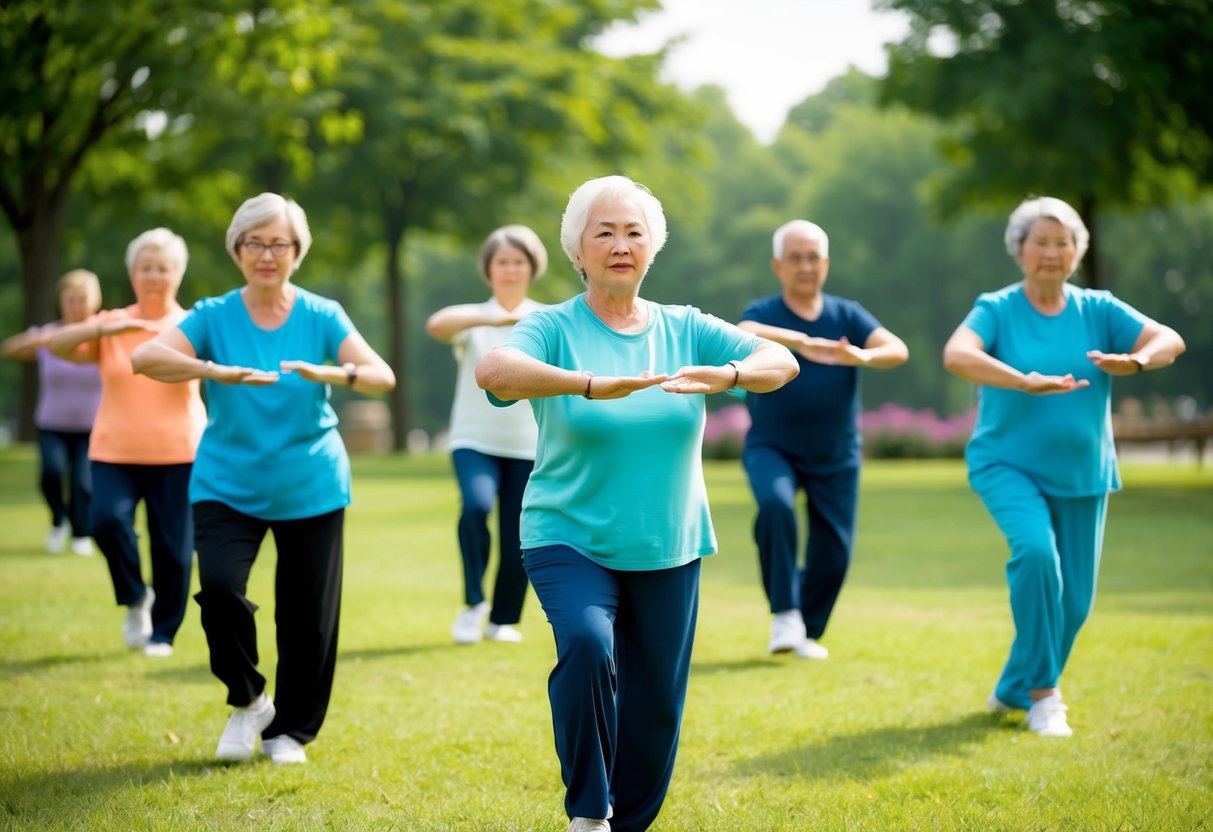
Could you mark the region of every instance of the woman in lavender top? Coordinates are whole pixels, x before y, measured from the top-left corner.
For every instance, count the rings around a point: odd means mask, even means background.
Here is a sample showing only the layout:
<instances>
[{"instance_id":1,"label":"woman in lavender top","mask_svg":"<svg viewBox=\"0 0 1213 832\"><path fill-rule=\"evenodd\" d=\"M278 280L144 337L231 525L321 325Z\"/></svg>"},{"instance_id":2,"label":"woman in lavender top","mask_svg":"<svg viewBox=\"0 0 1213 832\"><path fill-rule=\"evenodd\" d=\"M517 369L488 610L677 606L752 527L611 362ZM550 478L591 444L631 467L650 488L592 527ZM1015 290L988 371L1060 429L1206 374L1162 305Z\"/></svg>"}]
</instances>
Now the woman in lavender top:
<instances>
[{"instance_id":1,"label":"woman in lavender top","mask_svg":"<svg viewBox=\"0 0 1213 832\"><path fill-rule=\"evenodd\" d=\"M35 326L4 341L2 350L5 357L25 361L36 361L38 365L39 391L34 420L37 429L40 455L40 488L51 514L51 524L45 538L46 552L55 554L63 551L70 533L72 551L79 555L93 555L93 548L87 529L91 484L88 450L89 436L100 398L100 380L97 366L78 364L55 356L46 346L51 336L63 325L83 321L100 309L101 295L98 277L90 271L78 269L67 272L57 283L61 320L44 326Z\"/></svg>"}]
</instances>

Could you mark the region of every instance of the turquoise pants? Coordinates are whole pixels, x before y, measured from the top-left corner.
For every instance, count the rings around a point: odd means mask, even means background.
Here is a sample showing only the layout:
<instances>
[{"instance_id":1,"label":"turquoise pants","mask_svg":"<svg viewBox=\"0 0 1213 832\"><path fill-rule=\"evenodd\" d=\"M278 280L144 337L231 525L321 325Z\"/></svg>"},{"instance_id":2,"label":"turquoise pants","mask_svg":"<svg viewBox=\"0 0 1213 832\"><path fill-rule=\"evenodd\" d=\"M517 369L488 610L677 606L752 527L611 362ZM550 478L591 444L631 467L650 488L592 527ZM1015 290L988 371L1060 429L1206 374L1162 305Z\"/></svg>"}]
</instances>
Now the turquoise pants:
<instances>
[{"instance_id":1,"label":"turquoise pants","mask_svg":"<svg viewBox=\"0 0 1213 832\"><path fill-rule=\"evenodd\" d=\"M1056 688L1076 637L1093 605L1106 516L1107 494L1090 497L1063 498L1044 494L1030 477L1009 466L997 465L970 472L969 480L1007 540L1011 552L1006 568L1015 633L1009 656L994 692L999 700L1012 707L1027 708L1031 705L1029 690Z\"/></svg>"}]
</instances>

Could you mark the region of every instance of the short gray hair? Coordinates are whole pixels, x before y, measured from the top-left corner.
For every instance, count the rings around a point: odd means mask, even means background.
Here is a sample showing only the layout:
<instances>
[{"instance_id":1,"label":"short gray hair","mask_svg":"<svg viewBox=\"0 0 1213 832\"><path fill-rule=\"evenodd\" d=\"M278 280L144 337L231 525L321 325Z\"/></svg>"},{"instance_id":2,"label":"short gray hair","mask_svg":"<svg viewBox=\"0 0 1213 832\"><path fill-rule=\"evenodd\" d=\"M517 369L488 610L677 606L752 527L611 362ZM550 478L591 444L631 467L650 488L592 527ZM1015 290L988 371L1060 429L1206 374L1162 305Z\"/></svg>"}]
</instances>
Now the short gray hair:
<instances>
[{"instance_id":1,"label":"short gray hair","mask_svg":"<svg viewBox=\"0 0 1213 832\"><path fill-rule=\"evenodd\" d=\"M1007 251L1012 257L1018 259L1025 239L1032 225L1037 219L1044 218L1054 219L1062 224L1071 234L1074 240L1076 250L1075 267L1080 263L1089 246L1090 234L1078 212L1063 200L1045 196L1024 200L1010 215L1004 238Z\"/></svg>"},{"instance_id":2,"label":"short gray hair","mask_svg":"<svg viewBox=\"0 0 1213 832\"><path fill-rule=\"evenodd\" d=\"M562 218L560 236L561 246L575 266L577 256L581 254L581 237L587 226L591 212L598 203L607 198L635 199L639 204L651 242L651 258L663 248L667 238L667 223L661 203L646 187L624 176L613 175L588 180L572 193Z\"/></svg>"},{"instance_id":3,"label":"short gray hair","mask_svg":"<svg viewBox=\"0 0 1213 832\"><path fill-rule=\"evenodd\" d=\"M185 272L188 260L188 250L184 239L167 228L159 227L145 231L132 240L126 249L125 262L128 272L132 271L139 254L146 248L156 248L163 252L165 256L177 266L181 275Z\"/></svg>"},{"instance_id":4,"label":"short gray hair","mask_svg":"<svg viewBox=\"0 0 1213 832\"><path fill-rule=\"evenodd\" d=\"M245 201L236 211L226 232L225 245L229 254L238 265L240 264L239 247L247 233L278 218L285 218L293 233L298 249L298 255L293 266L297 269L310 249L312 238L305 213L299 203L275 193L266 192Z\"/></svg>"},{"instance_id":5,"label":"short gray hair","mask_svg":"<svg viewBox=\"0 0 1213 832\"><path fill-rule=\"evenodd\" d=\"M825 231L819 226L809 221L801 219L794 219L784 224L775 231L773 237L773 258L778 260L782 257L784 241L788 235L795 233L803 234L812 240L818 242L820 255L824 258L829 258L829 238Z\"/></svg>"},{"instance_id":6,"label":"short gray hair","mask_svg":"<svg viewBox=\"0 0 1213 832\"><path fill-rule=\"evenodd\" d=\"M548 257L546 249L537 234L530 227L515 224L499 228L490 233L481 248L478 265L481 276L487 281L489 280L489 264L499 248L507 245L524 253L531 265L531 281L539 279L545 272L548 264Z\"/></svg>"}]
</instances>

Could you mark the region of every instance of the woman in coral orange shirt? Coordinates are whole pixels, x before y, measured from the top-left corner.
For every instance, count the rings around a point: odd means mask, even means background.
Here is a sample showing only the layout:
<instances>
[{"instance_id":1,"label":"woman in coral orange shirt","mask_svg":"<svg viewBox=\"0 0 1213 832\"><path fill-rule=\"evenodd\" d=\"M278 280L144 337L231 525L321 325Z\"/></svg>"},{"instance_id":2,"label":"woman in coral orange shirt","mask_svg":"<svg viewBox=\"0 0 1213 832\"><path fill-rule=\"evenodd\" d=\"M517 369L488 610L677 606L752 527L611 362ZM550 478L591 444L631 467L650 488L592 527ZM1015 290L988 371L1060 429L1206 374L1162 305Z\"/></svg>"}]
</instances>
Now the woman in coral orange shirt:
<instances>
[{"instance_id":1,"label":"woman in coral orange shirt","mask_svg":"<svg viewBox=\"0 0 1213 832\"><path fill-rule=\"evenodd\" d=\"M184 239L165 228L155 228L140 235L127 246L126 261L137 302L125 308L103 311L89 320L62 328L48 344L56 354L72 360L98 363L103 389L89 447L94 487L89 520L90 532L109 565L117 603L128 608L122 631L127 646L154 656L168 656L186 609L194 549L192 516L187 495L190 473L206 418L197 380L167 385L133 373L130 358L134 349L160 331L174 326L186 315L176 296L189 258ZM134 523L136 508L141 499L145 504L150 544L152 585L144 584Z\"/></svg>"}]
</instances>

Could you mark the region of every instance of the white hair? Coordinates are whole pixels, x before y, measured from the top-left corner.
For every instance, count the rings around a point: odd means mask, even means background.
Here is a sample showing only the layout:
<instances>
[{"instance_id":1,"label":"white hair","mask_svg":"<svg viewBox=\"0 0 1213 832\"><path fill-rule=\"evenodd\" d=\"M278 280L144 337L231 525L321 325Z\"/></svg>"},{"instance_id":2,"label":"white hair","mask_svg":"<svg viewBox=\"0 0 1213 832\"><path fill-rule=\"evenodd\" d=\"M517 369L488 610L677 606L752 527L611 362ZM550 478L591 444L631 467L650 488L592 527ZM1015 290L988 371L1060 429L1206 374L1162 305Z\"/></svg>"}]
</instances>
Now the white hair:
<instances>
[{"instance_id":1,"label":"white hair","mask_svg":"<svg viewBox=\"0 0 1213 832\"><path fill-rule=\"evenodd\" d=\"M275 193L266 192L247 200L237 209L226 232L225 245L229 254L239 266L240 262L239 248L245 235L249 232L279 218L285 218L293 233L299 251L293 265L297 269L312 245L312 238L305 213L299 203Z\"/></svg>"},{"instance_id":2,"label":"white hair","mask_svg":"<svg viewBox=\"0 0 1213 832\"><path fill-rule=\"evenodd\" d=\"M524 225L509 225L497 229L490 233L481 248L478 266L483 279L489 281L489 265L498 249L507 245L521 251L528 259L532 272L531 281L539 279L546 271L548 260L546 249L537 234L530 228Z\"/></svg>"},{"instance_id":3,"label":"white hair","mask_svg":"<svg viewBox=\"0 0 1213 832\"><path fill-rule=\"evenodd\" d=\"M560 236L561 246L575 266L577 257L581 255L581 238L588 224L591 213L600 201L611 198L636 200L641 210L650 239L651 258L663 248L667 238L667 223L661 203L646 187L624 176L614 175L588 180L572 193L562 218Z\"/></svg>"},{"instance_id":4,"label":"white hair","mask_svg":"<svg viewBox=\"0 0 1213 832\"><path fill-rule=\"evenodd\" d=\"M177 266L180 273L184 274L188 260L188 250L184 239L167 228L159 227L145 231L132 240L126 249L125 262L128 272L132 271L136 260L143 250L150 248L158 249L172 262Z\"/></svg>"},{"instance_id":5,"label":"white hair","mask_svg":"<svg viewBox=\"0 0 1213 832\"><path fill-rule=\"evenodd\" d=\"M1037 219L1046 218L1058 221L1071 233L1076 248L1075 267L1080 263L1089 246L1090 234L1077 211L1060 199L1048 196L1026 199L1010 215L1004 238L1007 251L1014 258L1018 259L1024 242L1032 225Z\"/></svg>"},{"instance_id":6,"label":"white hair","mask_svg":"<svg viewBox=\"0 0 1213 832\"><path fill-rule=\"evenodd\" d=\"M795 233L802 234L819 243L819 253L822 258L828 258L829 242L828 236L822 228L814 223L801 219L795 219L784 224L775 231L773 237L773 258L778 259L782 258L784 241L788 235Z\"/></svg>"}]
</instances>

